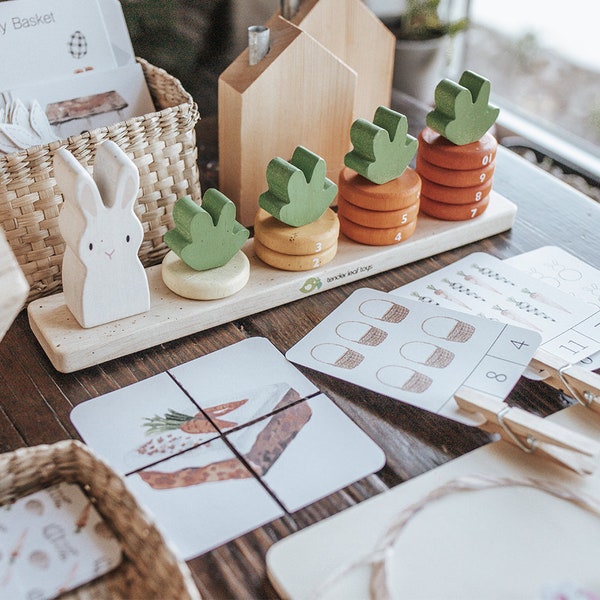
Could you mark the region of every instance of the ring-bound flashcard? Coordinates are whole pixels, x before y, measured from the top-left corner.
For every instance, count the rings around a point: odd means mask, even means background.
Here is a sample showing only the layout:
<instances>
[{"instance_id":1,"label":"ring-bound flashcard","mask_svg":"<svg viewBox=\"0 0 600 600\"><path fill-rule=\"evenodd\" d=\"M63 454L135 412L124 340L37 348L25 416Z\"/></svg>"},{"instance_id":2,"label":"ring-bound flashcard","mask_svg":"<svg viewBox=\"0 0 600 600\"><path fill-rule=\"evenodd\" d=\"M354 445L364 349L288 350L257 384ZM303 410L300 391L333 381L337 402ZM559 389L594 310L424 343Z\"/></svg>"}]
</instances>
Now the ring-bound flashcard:
<instances>
[{"instance_id":1,"label":"ring-bound flashcard","mask_svg":"<svg viewBox=\"0 0 600 600\"><path fill-rule=\"evenodd\" d=\"M524 272L530 277L575 298L585 302L600 311L600 271L564 250L556 246L544 246L532 251L502 261ZM579 365L589 370L594 370L600 368L600 351L579 361Z\"/></svg>"},{"instance_id":2,"label":"ring-bound flashcard","mask_svg":"<svg viewBox=\"0 0 600 600\"><path fill-rule=\"evenodd\" d=\"M355 292L306 336L286 353L286 357L292 361L433 412L473 425L481 424L474 415L459 408L452 396L463 385L502 399L506 397L529 362L541 339L537 332L471 315L369 289L362 289Z\"/></svg>"},{"instance_id":3,"label":"ring-bound flashcard","mask_svg":"<svg viewBox=\"0 0 600 600\"><path fill-rule=\"evenodd\" d=\"M396 289L391 293L425 303L452 309L523 327L539 332L542 337L541 348L569 363L574 363L591 355L600 350L600 312L597 307L545 284L495 257L484 253L474 253L425 277Z\"/></svg>"}]
</instances>

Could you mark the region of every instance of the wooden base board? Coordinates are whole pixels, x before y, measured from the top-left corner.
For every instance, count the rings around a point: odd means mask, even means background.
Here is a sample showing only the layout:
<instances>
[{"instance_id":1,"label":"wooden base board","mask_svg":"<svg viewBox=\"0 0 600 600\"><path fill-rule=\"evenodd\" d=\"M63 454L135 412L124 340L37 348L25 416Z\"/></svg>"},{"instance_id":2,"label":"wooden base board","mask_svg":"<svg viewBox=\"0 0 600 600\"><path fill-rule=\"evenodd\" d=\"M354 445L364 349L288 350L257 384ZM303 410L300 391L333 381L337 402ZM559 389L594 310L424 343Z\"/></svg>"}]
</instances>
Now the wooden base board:
<instances>
[{"instance_id":1,"label":"wooden base board","mask_svg":"<svg viewBox=\"0 0 600 600\"><path fill-rule=\"evenodd\" d=\"M420 216L416 232L405 242L396 245L377 247L362 245L340 236L337 255L330 263L312 271L293 272L278 270L263 263L254 253L252 238L242 247L250 261L250 280L241 291L225 299L205 301L189 300L176 295L165 286L161 277L161 265L147 268L151 297L151 310L145 313L89 329L82 329L66 307L62 293L33 301L28 306L29 321L33 332L55 368L62 372L72 372L107 361L253 314L424 258L483 239L511 228L516 215L516 205L494 191L488 210L474 220L455 222L437 220L424 215Z\"/></svg>"}]
</instances>

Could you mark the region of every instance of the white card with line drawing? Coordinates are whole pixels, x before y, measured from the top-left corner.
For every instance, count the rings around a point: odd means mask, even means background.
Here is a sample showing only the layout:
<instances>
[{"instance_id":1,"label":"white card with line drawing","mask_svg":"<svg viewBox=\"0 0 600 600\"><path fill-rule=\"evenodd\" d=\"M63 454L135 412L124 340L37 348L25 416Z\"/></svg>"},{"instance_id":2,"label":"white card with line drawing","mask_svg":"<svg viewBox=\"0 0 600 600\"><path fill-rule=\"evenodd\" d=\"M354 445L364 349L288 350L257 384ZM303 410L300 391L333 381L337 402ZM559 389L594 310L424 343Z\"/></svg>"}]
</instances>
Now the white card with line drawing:
<instances>
[{"instance_id":1,"label":"white card with line drawing","mask_svg":"<svg viewBox=\"0 0 600 600\"><path fill-rule=\"evenodd\" d=\"M495 257L484 253L474 253L427 276L392 291L396 295L417 300L423 303L445 307L527 328L539 332L542 338L542 348L570 363L579 361L600 350L600 311L595 307L579 299L545 284Z\"/></svg>"},{"instance_id":2,"label":"white card with line drawing","mask_svg":"<svg viewBox=\"0 0 600 600\"><path fill-rule=\"evenodd\" d=\"M561 248L554 246L545 246L529 252L506 259L504 262L526 273L530 276L581 300L600 310L600 271ZM600 351L582 360L577 364L589 370L600 369Z\"/></svg>"},{"instance_id":3,"label":"white card with line drawing","mask_svg":"<svg viewBox=\"0 0 600 600\"><path fill-rule=\"evenodd\" d=\"M503 261L503 262L552 287L556 288L569 295L574 296L600 310L600 270L579 259L560 247L554 246L544 246L532 251L517 255Z\"/></svg>"},{"instance_id":4,"label":"white card with line drawing","mask_svg":"<svg viewBox=\"0 0 600 600\"><path fill-rule=\"evenodd\" d=\"M365 288L355 292L285 354L289 360L427 410L470 424L481 424L474 416L459 408L453 398L454 393L463 385L504 399L518 380L541 341L538 332L420 302Z\"/></svg>"}]
</instances>

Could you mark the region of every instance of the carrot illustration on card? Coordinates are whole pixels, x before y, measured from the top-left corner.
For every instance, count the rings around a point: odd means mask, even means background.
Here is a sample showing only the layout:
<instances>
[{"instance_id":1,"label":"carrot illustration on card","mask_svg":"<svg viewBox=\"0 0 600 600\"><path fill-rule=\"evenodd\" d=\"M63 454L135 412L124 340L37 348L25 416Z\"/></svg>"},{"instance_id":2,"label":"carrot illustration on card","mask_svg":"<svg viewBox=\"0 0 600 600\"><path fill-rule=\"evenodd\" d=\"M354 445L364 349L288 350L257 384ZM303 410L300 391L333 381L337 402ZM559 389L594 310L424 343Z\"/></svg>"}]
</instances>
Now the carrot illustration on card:
<instances>
[{"instance_id":1,"label":"carrot illustration on card","mask_svg":"<svg viewBox=\"0 0 600 600\"><path fill-rule=\"evenodd\" d=\"M250 450L243 456L255 472L261 476L266 474L304 426L311 419L312 411L307 402L301 402L275 414L271 417L264 420L264 427L258 434ZM201 466L192 466L172 472L165 472L154 469L142 471L138 474L144 482L154 489L170 489L193 486L208 482L221 481L235 479L245 479L253 476L238 458L231 458Z\"/></svg>"},{"instance_id":2,"label":"carrot illustration on card","mask_svg":"<svg viewBox=\"0 0 600 600\"><path fill-rule=\"evenodd\" d=\"M488 283L473 275L468 274L461 270L457 274L462 277L467 281L493 292L501 295L502 293L494 287L488 284Z\"/></svg>"},{"instance_id":3,"label":"carrot illustration on card","mask_svg":"<svg viewBox=\"0 0 600 600\"><path fill-rule=\"evenodd\" d=\"M471 310L469 306L453 296L449 294L443 290L434 286L433 284L429 284L426 288L433 291L435 295L439 296L445 299L450 302L452 302L470 311Z\"/></svg>"},{"instance_id":4,"label":"carrot illustration on card","mask_svg":"<svg viewBox=\"0 0 600 600\"><path fill-rule=\"evenodd\" d=\"M499 311L502 316L509 319L522 324L529 328L531 328L541 332L543 330L538 327L529 321L513 311L506 309L498 305L494 305L491 309Z\"/></svg>"},{"instance_id":5,"label":"carrot illustration on card","mask_svg":"<svg viewBox=\"0 0 600 600\"><path fill-rule=\"evenodd\" d=\"M531 291L524 287L521 291L525 294L529 295L529 297L542 303L550 307L556 308L564 312L570 313L570 311L560 304L554 301L547 296L539 292Z\"/></svg>"},{"instance_id":6,"label":"carrot illustration on card","mask_svg":"<svg viewBox=\"0 0 600 600\"><path fill-rule=\"evenodd\" d=\"M213 432L214 428L207 416L211 419L213 424L220 429L238 426L236 422L223 420L220 417L233 411L244 405L248 399L241 399L205 409L206 415L200 411L194 415L189 415L170 409L162 416L156 415L145 419L145 426L148 433L166 432L178 429L186 433L192 434Z\"/></svg>"}]
</instances>

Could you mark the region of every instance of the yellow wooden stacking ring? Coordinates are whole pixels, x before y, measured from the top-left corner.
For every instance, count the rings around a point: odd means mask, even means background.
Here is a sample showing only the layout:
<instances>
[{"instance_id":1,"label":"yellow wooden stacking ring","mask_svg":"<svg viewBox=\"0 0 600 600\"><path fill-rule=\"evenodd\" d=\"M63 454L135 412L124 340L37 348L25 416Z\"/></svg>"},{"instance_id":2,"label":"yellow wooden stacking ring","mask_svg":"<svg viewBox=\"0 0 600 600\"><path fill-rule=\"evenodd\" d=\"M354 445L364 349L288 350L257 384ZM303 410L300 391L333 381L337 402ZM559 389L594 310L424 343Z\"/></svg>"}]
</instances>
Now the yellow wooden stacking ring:
<instances>
[{"instance_id":1,"label":"yellow wooden stacking ring","mask_svg":"<svg viewBox=\"0 0 600 600\"><path fill-rule=\"evenodd\" d=\"M254 237L253 241L255 253L263 262L278 269L289 271L304 271L318 268L332 260L335 256L337 252L337 241L329 248L321 252L304 255L294 255L279 253L265 246L258 240Z\"/></svg>"},{"instance_id":2,"label":"yellow wooden stacking ring","mask_svg":"<svg viewBox=\"0 0 600 600\"><path fill-rule=\"evenodd\" d=\"M333 210L329 209L316 221L300 227L293 227L281 222L260 207L254 220L254 237L259 240L262 245L276 252L288 255L306 255L320 253L330 248L337 243L339 232L339 222L336 214Z\"/></svg>"}]
</instances>

